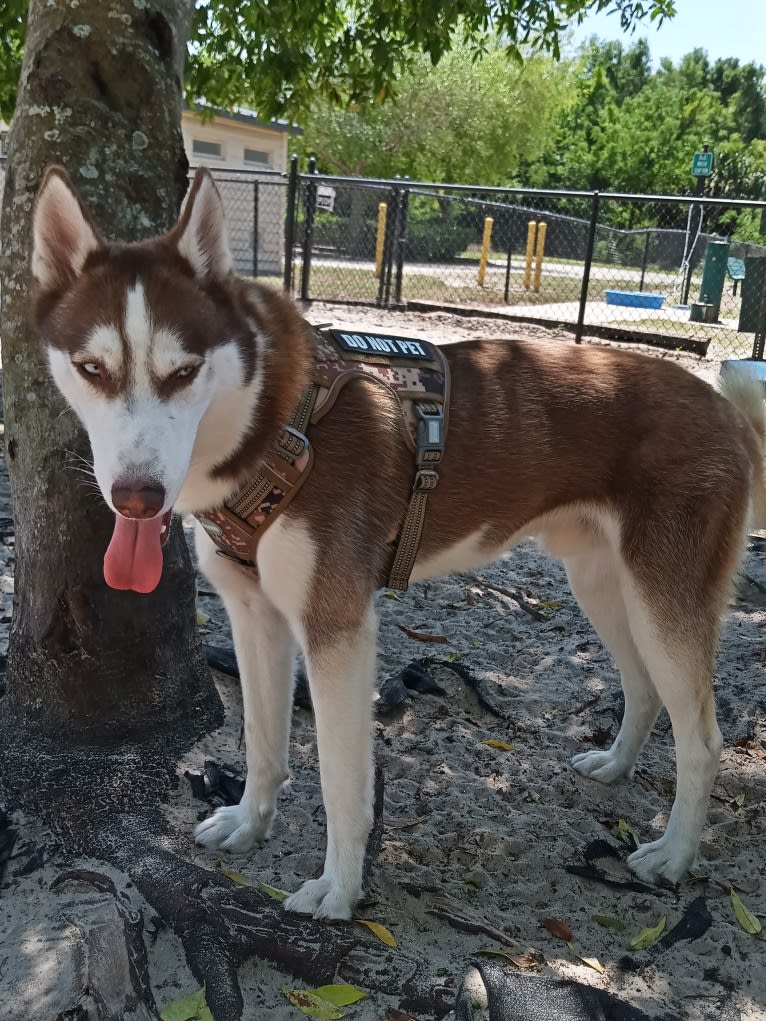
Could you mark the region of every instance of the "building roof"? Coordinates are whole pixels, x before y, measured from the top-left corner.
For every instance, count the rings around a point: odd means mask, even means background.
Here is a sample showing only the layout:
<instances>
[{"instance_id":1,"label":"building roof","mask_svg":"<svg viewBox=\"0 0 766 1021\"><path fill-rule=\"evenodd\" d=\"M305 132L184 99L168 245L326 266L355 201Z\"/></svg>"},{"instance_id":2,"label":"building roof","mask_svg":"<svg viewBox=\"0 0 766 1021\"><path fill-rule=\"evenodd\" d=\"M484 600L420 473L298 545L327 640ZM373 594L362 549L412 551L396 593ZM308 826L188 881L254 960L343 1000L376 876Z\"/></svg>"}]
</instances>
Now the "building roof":
<instances>
[{"instance_id":1,"label":"building roof","mask_svg":"<svg viewBox=\"0 0 766 1021\"><path fill-rule=\"evenodd\" d=\"M229 111L214 106L203 99L186 104L186 108L193 112L211 114L222 119L262 128L292 135L302 135L304 130L297 125L282 119L274 119L267 121L260 118L256 112L244 107L235 107Z\"/></svg>"}]
</instances>

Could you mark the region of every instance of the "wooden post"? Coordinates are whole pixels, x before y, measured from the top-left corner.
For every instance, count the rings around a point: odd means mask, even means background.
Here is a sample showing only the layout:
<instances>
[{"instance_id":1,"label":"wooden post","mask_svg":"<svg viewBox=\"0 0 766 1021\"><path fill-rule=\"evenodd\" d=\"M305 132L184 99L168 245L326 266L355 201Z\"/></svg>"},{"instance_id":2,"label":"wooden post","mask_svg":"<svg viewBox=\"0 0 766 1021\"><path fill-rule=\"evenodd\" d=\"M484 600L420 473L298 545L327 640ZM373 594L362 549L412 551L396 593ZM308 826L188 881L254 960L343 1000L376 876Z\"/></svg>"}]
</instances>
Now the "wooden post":
<instances>
[{"instance_id":1,"label":"wooden post","mask_svg":"<svg viewBox=\"0 0 766 1021\"><path fill-rule=\"evenodd\" d=\"M490 253L491 237L493 225L493 218L487 216L484 221L484 226L482 244L477 281L479 287L483 287L485 279L487 265Z\"/></svg>"},{"instance_id":2,"label":"wooden post","mask_svg":"<svg viewBox=\"0 0 766 1021\"><path fill-rule=\"evenodd\" d=\"M387 203L381 202L378 207L378 215L375 256L375 269L374 274L376 278L380 278L382 268L384 251L387 215Z\"/></svg>"}]
</instances>

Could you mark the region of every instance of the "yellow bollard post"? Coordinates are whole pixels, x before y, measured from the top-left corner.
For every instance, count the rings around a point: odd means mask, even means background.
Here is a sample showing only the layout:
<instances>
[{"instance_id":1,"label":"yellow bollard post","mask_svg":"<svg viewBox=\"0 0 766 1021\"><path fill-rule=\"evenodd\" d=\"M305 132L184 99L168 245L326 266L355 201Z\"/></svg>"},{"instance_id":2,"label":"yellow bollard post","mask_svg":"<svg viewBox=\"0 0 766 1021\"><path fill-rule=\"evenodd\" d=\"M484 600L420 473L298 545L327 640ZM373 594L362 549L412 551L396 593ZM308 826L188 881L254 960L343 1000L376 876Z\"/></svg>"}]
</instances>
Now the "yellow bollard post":
<instances>
[{"instance_id":1,"label":"yellow bollard post","mask_svg":"<svg viewBox=\"0 0 766 1021\"><path fill-rule=\"evenodd\" d=\"M525 262L525 268L523 280L523 285L526 290L529 290L531 282L532 266L537 228L537 221L529 221L527 238Z\"/></svg>"},{"instance_id":2,"label":"yellow bollard post","mask_svg":"<svg viewBox=\"0 0 766 1021\"><path fill-rule=\"evenodd\" d=\"M484 226L482 244L477 281L479 287L483 287L485 278L486 270L490 252L491 238L493 223L493 218L487 216L484 221Z\"/></svg>"},{"instance_id":3,"label":"yellow bollard post","mask_svg":"<svg viewBox=\"0 0 766 1021\"><path fill-rule=\"evenodd\" d=\"M536 253L536 260L533 289L536 293L540 291L545 242L547 229L547 223L543 222L538 222Z\"/></svg>"},{"instance_id":4,"label":"yellow bollard post","mask_svg":"<svg viewBox=\"0 0 766 1021\"><path fill-rule=\"evenodd\" d=\"M375 256L375 269L374 274L376 278L380 277L382 269L385 239L387 212L387 203L381 202L378 207L378 217Z\"/></svg>"}]
</instances>

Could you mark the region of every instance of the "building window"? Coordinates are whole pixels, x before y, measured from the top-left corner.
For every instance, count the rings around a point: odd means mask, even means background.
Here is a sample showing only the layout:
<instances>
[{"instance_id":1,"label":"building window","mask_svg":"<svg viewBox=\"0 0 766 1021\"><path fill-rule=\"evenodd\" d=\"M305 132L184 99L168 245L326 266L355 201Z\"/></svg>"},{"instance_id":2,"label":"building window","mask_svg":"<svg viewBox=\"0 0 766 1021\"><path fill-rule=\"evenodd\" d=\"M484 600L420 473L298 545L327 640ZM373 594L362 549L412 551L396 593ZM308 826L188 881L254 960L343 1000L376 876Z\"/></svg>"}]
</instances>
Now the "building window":
<instances>
[{"instance_id":1,"label":"building window","mask_svg":"<svg viewBox=\"0 0 766 1021\"><path fill-rule=\"evenodd\" d=\"M244 160L246 163L250 163L268 166L270 165L270 152L258 150L246 147L244 150Z\"/></svg>"},{"instance_id":2,"label":"building window","mask_svg":"<svg viewBox=\"0 0 766 1021\"><path fill-rule=\"evenodd\" d=\"M222 147L221 143L198 139L193 139L192 144L192 149L193 155L204 157L222 158Z\"/></svg>"}]
</instances>

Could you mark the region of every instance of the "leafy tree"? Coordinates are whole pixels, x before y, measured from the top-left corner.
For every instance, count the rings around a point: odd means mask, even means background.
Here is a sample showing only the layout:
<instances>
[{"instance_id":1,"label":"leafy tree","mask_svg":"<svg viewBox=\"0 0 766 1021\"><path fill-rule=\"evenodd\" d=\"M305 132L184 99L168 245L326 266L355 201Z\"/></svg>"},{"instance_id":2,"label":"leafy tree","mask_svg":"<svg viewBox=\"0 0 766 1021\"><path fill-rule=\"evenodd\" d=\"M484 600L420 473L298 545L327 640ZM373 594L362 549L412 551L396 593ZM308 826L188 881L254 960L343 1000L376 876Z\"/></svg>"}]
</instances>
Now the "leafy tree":
<instances>
[{"instance_id":1,"label":"leafy tree","mask_svg":"<svg viewBox=\"0 0 766 1021\"><path fill-rule=\"evenodd\" d=\"M704 50L695 49L681 59L677 66L664 59L655 73L651 73L648 50L642 41L627 49L621 43L590 40L584 48L571 102L556 112L543 158L524 169L529 183L558 187L645 192L690 192L694 182L690 174L690 158L703 142L709 143L720 156L708 191L732 197L760 197L759 155L747 152L766 132L766 92L763 67L753 64L741 65L735 59L710 62ZM630 226L640 211L624 209L621 214L616 206L608 207L610 215L626 217Z\"/></svg>"},{"instance_id":2,"label":"leafy tree","mask_svg":"<svg viewBox=\"0 0 766 1021\"><path fill-rule=\"evenodd\" d=\"M229 0L201 0L196 4L186 71L186 93L226 108L239 104L253 105L263 117L303 114L319 96L340 105L393 95L397 81L417 51L426 53L434 66L453 46L457 33L478 55L485 51L488 34L499 33L510 57L519 58L524 47L541 49L559 58L561 37L568 25L579 23L590 13L611 9L627 31L641 17L659 21L674 13L674 0L426 0L327 0L299 3L288 0L233 2ZM26 0L6 0L0 19L0 116L9 117L19 70Z\"/></svg>"},{"instance_id":3,"label":"leafy tree","mask_svg":"<svg viewBox=\"0 0 766 1021\"><path fill-rule=\"evenodd\" d=\"M602 69L617 106L627 98L636 95L647 83L651 76L651 60L648 42L644 39L640 39L632 46L626 49L621 42L615 40L602 42L593 36L585 48L583 74L586 79Z\"/></svg>"},{"instance_id":4,"label":"leafy tree","mask_svg":"<svg viewBox=\"0 0 766 1021\"><path fill-rule=\"evenodd\" d=\"M539 55L530 56L520 65L508 61L504 47L498 40L488 44L486 53L477 59L468 45L459 40L434 69L425 55L416 58L397 84L397 96L386 104L368 102L342 111L326 100L315 103L304 121L303 150L319 158L320 169L341 173L386 177L398 174L420 179L501 184L513 183L521 161L536 159L543 150L548 122L562 99L569 76L568 66Z\"/></svg>"}]
</instances>

